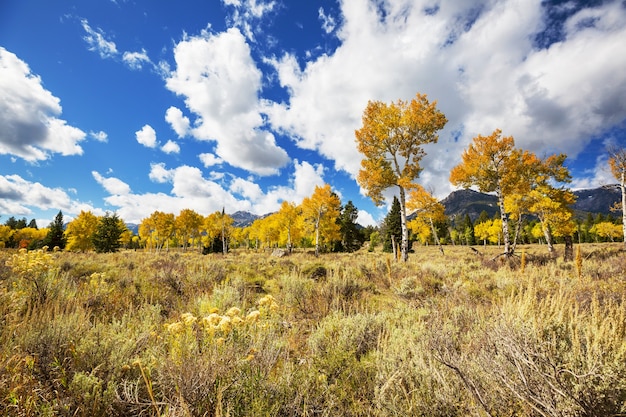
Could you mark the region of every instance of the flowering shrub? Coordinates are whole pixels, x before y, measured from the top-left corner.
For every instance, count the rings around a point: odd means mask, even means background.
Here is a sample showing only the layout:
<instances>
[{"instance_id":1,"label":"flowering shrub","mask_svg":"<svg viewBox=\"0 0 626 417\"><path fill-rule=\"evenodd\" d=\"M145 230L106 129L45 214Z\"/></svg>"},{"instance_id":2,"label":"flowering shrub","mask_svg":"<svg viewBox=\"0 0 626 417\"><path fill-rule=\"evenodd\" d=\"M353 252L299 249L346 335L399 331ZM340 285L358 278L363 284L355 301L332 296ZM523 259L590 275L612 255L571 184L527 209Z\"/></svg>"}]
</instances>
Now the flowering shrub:
<instances>
[{"instance_id":1,"label":"flowering shrub","mask_svg":"<svg viewBox=\"0 0 626 417\"><path fill-rule=\"evenodd\" d=\"M12 296L15 302L20 302L28 298L35 302L43 302L47 299L49 291L56 283L57 276L54 272L54 261L51 255L47 251L47 246L40 250L30 251L25 249L21 249L6 261L6 265L10 267L15 274L15 280L12 282L13 292Z\"/></svg>"},{"instance_id":2,"label":"flowering shrub","mask_svg":"<svg viewBox=\"0 0 626 417\"><path fill-rule=\"evenodd\" d=\"M226 344L244 346L241 350L247 352L246 356L242 359L249 360L253 359L255 355L248 353L254 350L254 334L259 329L267 329L274 324L273 318L278 312L279 306L273 296L267 294L258 301L258 309L252 309L245 315L239 307L232 307L220 315L216 307L210 309L210 313L203 317L198 317L188 312L181 314L178 320L164 325L165 334L163 336L167 343L169 356L175 363L180 364L191 357L210 349L220 348Z\"/></svg>"}]
</instances>

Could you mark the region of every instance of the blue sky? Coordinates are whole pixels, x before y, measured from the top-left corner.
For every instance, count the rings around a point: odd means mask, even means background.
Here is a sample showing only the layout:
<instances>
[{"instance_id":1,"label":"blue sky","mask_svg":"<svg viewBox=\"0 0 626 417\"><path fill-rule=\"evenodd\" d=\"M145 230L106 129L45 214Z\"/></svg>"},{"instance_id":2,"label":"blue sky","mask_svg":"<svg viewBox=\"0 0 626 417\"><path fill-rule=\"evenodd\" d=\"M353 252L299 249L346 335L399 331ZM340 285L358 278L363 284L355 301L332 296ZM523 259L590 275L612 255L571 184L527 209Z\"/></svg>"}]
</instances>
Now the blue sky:
<instances>
[{"instance_id":1,"label":"blue sky","mask_svg":"<svg viewBox=\"0 0 626 417\"><path fill-rule=\"evenodd\" d=\"M385 217L387 207L376 208L362 193L354 179L361 165L353 136L368 100L411 100L419 91L435 101L449 120L437 143L426 145L420 182L442 199L453 189L448 180L450 168L459 163L462 152L477 134L489 134L497 128L514 137L518 146L543 156L558 152L567 154L574 188L589 188L613 182L606 168L606 145L626 146L626 8L621 1L474 0L470 1L360 0L321 1L211 0L152 1L148 0L1 0L0 11L0 224L10 216L33 218L44 228L61 209L67 221L86 209L100 215L116 211L125 221L137 223L156 210L174 213L188 207L204 215L224 208L229 214L241 209L261 215L276 210L284 199L298 203L318 186L329 182L345 203L350 199L360 210L359 223L373 224Z\"/></svg>"}]
</instances>

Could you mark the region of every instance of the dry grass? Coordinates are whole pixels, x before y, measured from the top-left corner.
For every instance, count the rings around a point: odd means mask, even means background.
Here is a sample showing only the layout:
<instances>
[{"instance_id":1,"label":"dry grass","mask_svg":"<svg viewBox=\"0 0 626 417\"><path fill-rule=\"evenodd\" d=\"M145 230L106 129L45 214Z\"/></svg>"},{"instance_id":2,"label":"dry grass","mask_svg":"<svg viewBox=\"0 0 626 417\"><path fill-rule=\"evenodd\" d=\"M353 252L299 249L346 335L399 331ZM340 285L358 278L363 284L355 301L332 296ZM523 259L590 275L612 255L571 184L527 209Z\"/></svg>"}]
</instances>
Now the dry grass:
<instances>
[{"instance_id":1,"label":"dry grass","mask_svg":"<svg viewBox=\"0 0 626 417\"><path fill-rule=\"evenodd\" d=\"M582 245L577 260L569 263L547 257L543 246L524 246L524 258L501 259L498 247L446 247L444 257L436 247L417 247L407 263L396 263L388 254L365 252L315 257L306 252L275 259L265 252L236 251L226 256L182 253L53 254L47 257L0 251L0 414L20 416L261 416L387 416L391 415L452 416L612 416L626 412L626 257L619 244Z\"/></svg>"}]
</instances>

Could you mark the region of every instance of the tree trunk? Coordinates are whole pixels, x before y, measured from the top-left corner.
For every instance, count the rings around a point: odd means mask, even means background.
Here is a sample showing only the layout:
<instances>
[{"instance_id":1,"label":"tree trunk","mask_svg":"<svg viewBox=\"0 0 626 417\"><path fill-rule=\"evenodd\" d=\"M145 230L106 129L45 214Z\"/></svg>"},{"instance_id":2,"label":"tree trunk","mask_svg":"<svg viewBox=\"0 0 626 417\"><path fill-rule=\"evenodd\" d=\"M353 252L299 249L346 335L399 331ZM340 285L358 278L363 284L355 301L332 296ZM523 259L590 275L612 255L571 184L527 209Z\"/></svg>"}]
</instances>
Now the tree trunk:
<instances>
[{"instance_id":1,"label":"tree trunk","mask_svg":"<svg viewBox=\"0 0 626 417\"><path fill-rule=\"evenodd\" d=\"M434 240L436 244L437 244L442 255L444 255L444 250L442 246L438 237L436 229L435 229L433 221L431 217L429 217L429 219Z\"/></svg>"},{"instance_id":2,"label":"tree trunk","mask_svg":"<svg viewBox=\"0 0 626 417\"><path fill-rule=\"evenodd\" d=\"M319 222L320 224L319 216L315 224L315 256L318 257L319 255Z\"/></svg>"},{"instance_id":3,"label":"tree trunk","mask_svg":"<svg viewBox=\"0 0 626 417\"><path fill-rule=\"evenodd\" d=\"M397 260L397 248L395 240L395 235L391 235L391 241L392 251L394 259L395 260Z\"/></svg>"},{"instance_id":4,"label":"tree trunk","mask_svg":"<svg viewBox=\"0 0 626 417\"><path fill-rule=\"evenodd\" d=\"M407 226L406 205L406 199L404 187L399 186L400 192L400 196L399 203L400 201L401 227L402 231L401 250L401 255L404 262L408 262L408 230Z\"/></svg>"},{"instance_id":5,"label":"tree trunk","mask_svg":"<svg viewBox=\"0 0 626 417\"><path fill-rule=\"evenodd\" d=\"M622 205L623 225L623 229L624 247L626 250L626 173L622 172L621 177L620 187L622 199Z\"/></svg>"},{"instance_id":6,"label":"tree trunk","mask_svg":"<svg viewBox=\"0 0 626 417\"><path fill-rule=\"evenodd\" d=\"M510 237L508 223L508 219L507 215L505 211L504 202L504 198L501 190L499 186L496 191L499 205L502 224L502 228L504 245L504 255L508 256L512 255L511 248Z\"/></svg>"},{"instance_id":7,"label":"tree trunk","mask_svg":"<svg viewBox=\"0 0 626 417\"><path fill-rule=\"evenodd\" d=\"M543 220L540 219L543 232L544 232L544 237L545 237L549 253L552 256L554 256L554 251L555 253L552 236L549 228L547 224L545 224Z\"/></svg>"},{"instance_id":8,"label":"tree trunk","mask_svg":"<svg viewBox=\"0 0 626 417\"><path fill-rule=\"evenodd\" d=\"M573 239L571 235L568 235L564 236L565 245L564 256L564 261L568 262L569 261L573 261L574 257L573 250Z\"/></svg>"}]
</instances>

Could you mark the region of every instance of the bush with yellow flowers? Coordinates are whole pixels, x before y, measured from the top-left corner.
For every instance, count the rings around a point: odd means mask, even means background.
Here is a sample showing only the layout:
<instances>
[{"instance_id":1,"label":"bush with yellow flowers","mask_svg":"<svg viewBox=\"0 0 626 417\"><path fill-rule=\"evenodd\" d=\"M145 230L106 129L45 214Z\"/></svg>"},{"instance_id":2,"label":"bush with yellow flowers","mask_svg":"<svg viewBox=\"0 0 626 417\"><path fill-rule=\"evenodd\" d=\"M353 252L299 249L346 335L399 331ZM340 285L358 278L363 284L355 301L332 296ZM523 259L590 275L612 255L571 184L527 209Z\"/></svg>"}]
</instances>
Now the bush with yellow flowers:
<instances>
[{"instance_id":1,"label":"bush with yellow flowers","mask_svg":"<svg viewBox=\"0 0 626 417\"><path fill-rule=\"evenodd\" d=\"M6 265L9 266L14 274L14 279L12 283L13 294L12 299L17 302L21 302L28 300L41 303L45 302L48 297L50 291L56 283L57 277L52 256L46 251L44 246L44 249L31 251L25 249L21 249L6 261Z\"/></svg>"}]
</instances>

